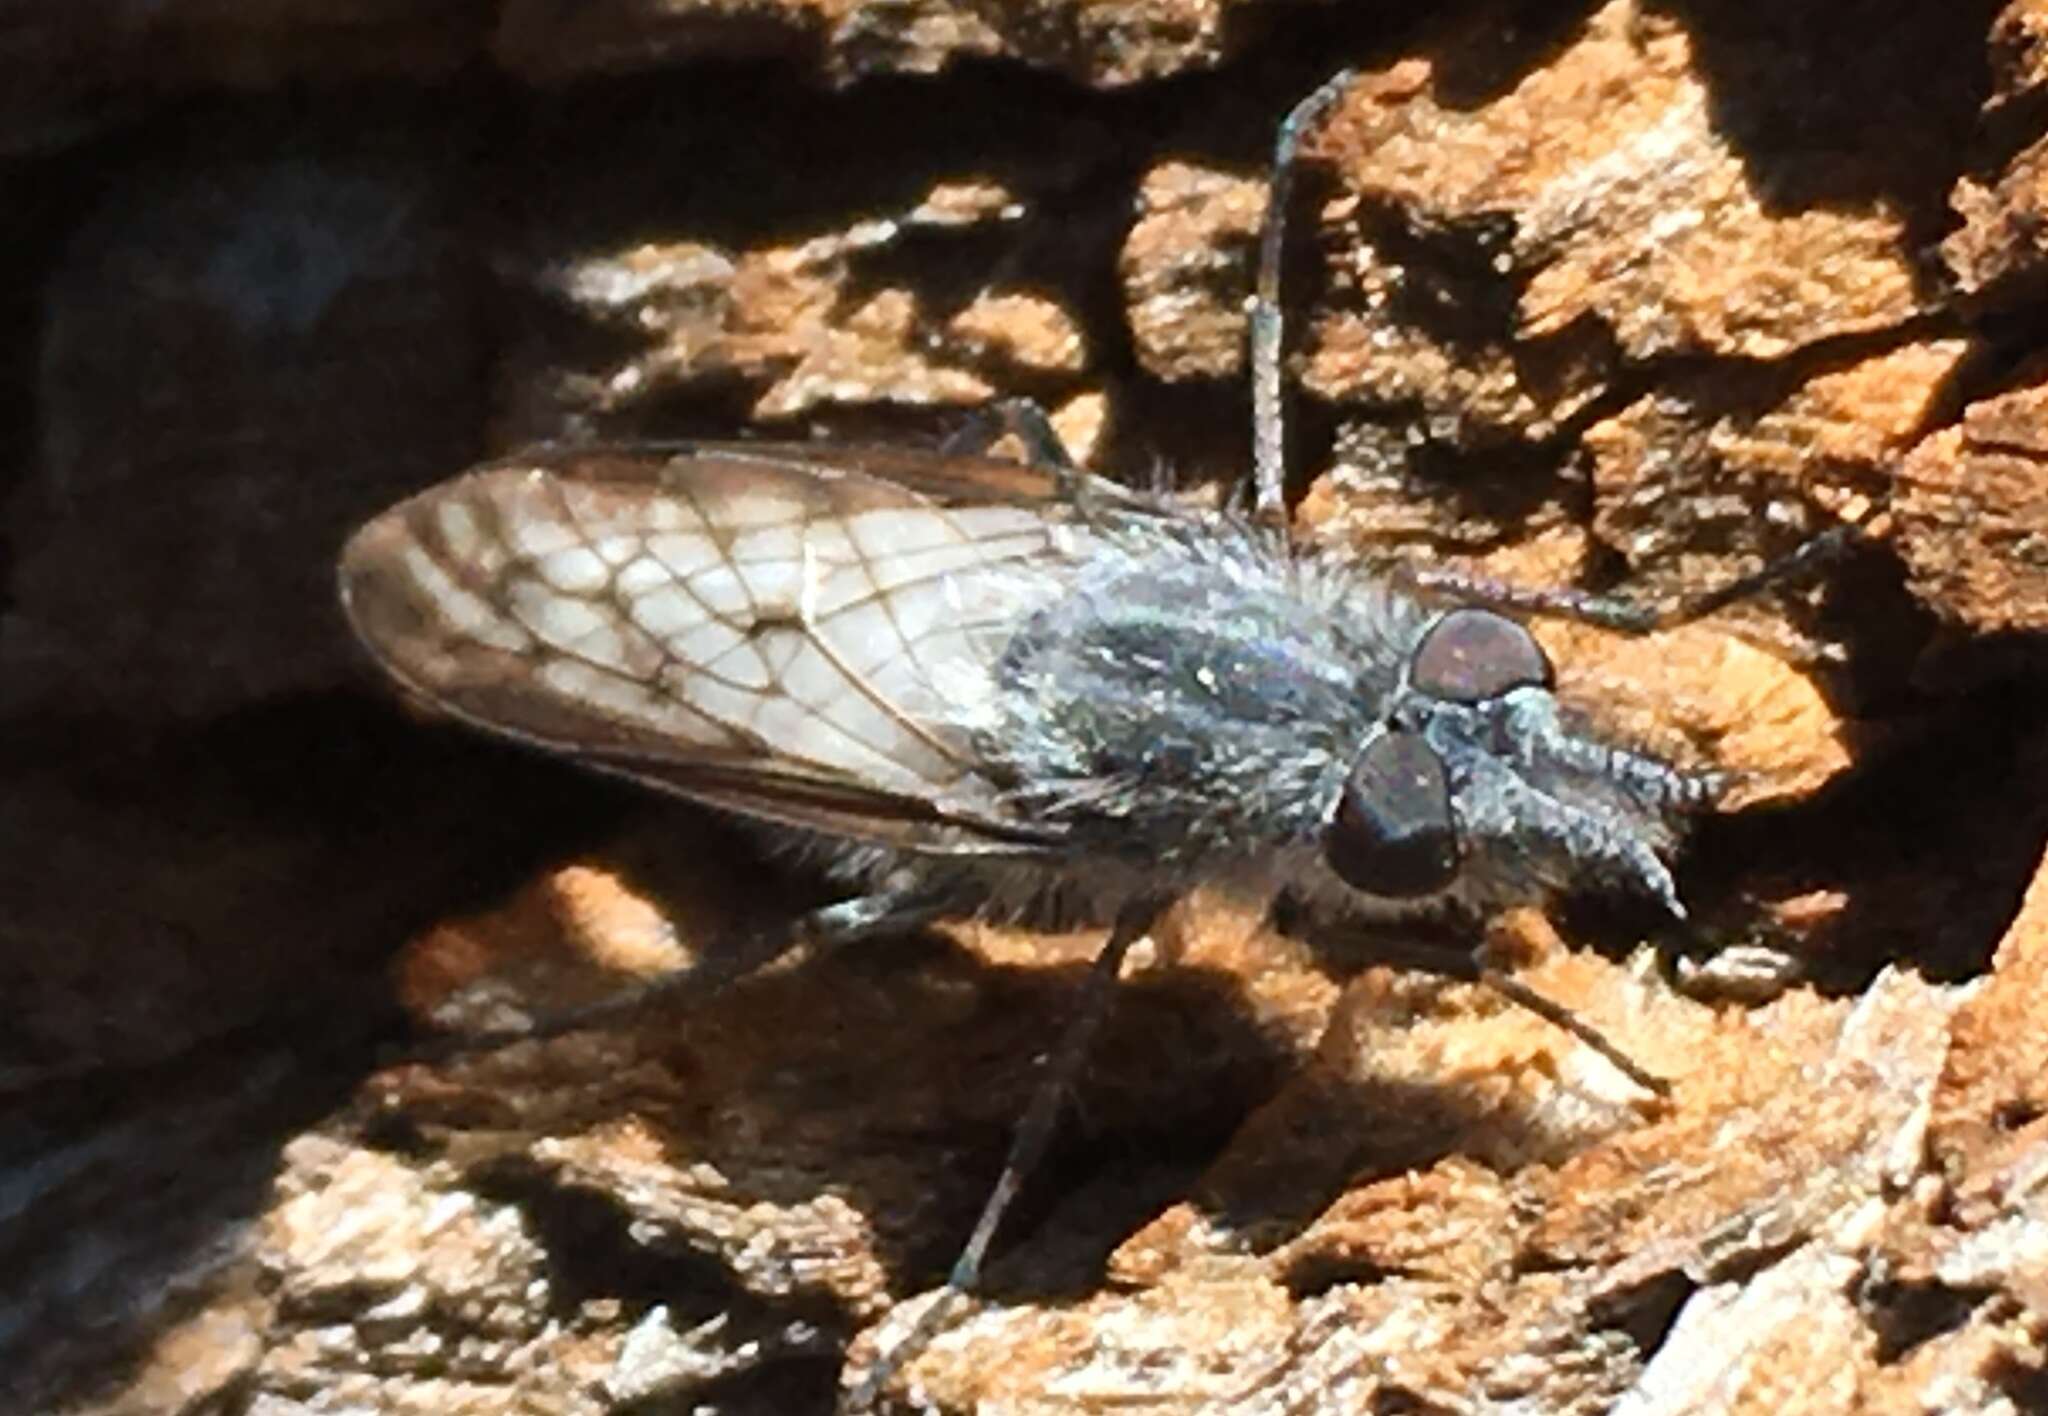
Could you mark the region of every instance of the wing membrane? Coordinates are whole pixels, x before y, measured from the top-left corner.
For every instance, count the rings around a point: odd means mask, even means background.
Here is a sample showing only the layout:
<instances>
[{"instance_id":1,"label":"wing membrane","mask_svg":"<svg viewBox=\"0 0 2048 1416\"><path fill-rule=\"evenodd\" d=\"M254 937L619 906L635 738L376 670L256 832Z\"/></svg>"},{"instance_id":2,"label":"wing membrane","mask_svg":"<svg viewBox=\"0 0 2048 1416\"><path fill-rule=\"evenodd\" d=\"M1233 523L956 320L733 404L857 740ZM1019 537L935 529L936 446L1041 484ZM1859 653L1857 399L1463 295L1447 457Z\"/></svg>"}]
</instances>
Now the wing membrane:
<instances>
[{"instance_id":1,"label":"wing membrane","mask_svg":"<svg viewBox=\"0 0 2048 1416\"><path fill-rule=\"evenodd\" d=\"M550 451L485 465L390 509L359 531L342 554L342 602L370 652L413 694L465 721L670 790L767 818L918 850L1030 850L1054 839L1013 815L962 728L1005 636L1059 581L1085 539L1054 476L1013 464L883 451L740 445Z\"/></svg>"}]
</instances>

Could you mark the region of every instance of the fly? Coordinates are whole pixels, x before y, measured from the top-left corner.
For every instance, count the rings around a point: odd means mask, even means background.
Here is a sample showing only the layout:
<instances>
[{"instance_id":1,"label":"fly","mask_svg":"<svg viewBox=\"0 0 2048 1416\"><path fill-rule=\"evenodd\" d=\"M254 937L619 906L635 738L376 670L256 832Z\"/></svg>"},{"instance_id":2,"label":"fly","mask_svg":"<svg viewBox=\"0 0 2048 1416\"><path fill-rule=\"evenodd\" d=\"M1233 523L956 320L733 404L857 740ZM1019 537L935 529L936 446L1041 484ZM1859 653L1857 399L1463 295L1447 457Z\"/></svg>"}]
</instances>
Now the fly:
<instances>
[{"instance_id":1,"label":"fly","mask_svg":"<svg viewBox=\"0 0 2048 1416\"><path fill-rule=\"evenodd\" d=\"M708 444L571 448L518 455L477 468L383 513L352 538L340 562L341 596L358 636L406 692L471 725L759 822L800 845L847 893L732 965L727 978L801 943L826 948L958 911L1022 913L1051 900L1110 926L1090 984L948 1286L971 1291L1003 1210L1046 1141L1126 952L1170 901L1198 884L1295 904L1314 928L1430 911L1476 917L1574 885L1629 892L1683 914L1666 862L1685 814L1711 803L1717 782L1602 739L1559 706L1547 656L1510 609L1552 610L1647 629L1652 618L1571 592L1528 593L1422 573L1392 579L1288 542L1281 493L1279 224L1298 135L1342 90L1343 74L1298 106L1281 128L1252 322L1255 490L1250 510L1198 510L1060 465L814 445ZM1494 983L1594 1044L1645 1085L1658 1086L1587 1028L1510 980ZM1663 618L1687 619L1754 587L1744 581ZM868 1396L903 1357L903 1349L869 1372Z\"/></svg>"}]
</instances>

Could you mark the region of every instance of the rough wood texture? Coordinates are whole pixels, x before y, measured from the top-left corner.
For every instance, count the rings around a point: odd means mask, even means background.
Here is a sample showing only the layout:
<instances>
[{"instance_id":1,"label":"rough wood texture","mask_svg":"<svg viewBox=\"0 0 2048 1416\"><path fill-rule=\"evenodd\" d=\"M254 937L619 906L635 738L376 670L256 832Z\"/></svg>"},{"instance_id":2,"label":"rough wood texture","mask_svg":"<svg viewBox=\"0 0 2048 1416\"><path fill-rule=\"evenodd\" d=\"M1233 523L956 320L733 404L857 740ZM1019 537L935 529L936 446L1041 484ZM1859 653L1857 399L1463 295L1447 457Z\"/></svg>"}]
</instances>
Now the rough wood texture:
<instances>
[{"instance_id":1,"label":"rough wood texture","mask_svg":"<svg viewBox=\"0 0 2048 1416\"><path fill-rule=\"evenodd\" d=\"M1741 781L1682 863L1695 931L1665 945L1592 903L1500 921L1495 952L1675 1086L1662 1108L1560 1032L1471 988L1321 953L1209 898L1186 901L1137 957L1059 1143L999 1245L990 1300L934 1343L884 1394L887 1410L2017 1412L2048 1409L2048 792L2043 173L2048 4L1742 2L1388 6L735 4L0 6L0 223L13 279L0 289L0 494L0 997L0 1412L819 1412L914 1316L965 1234L1098 938L955 924L750 981L720 1003L439 1065L376 1066L401 1019L490 1024L593 998L789 917L809 896L733 828L405 718L351 655L327 584L334 547L367 512L484 454L545 437L835 433L936 442L992 394L1030 394L1092 465L1209 491L1244 467L1243 305L1273 123L1340 62L1361 72L1310 143L1288 266L1301 532L1369 555L1445 561L1532 583L1612 583L1661 603L1749 569L1841 518L1869 539L1816 580L1643 641L1545 625L1565 692L1619 733Z\"/></svg>"}]
</instances>

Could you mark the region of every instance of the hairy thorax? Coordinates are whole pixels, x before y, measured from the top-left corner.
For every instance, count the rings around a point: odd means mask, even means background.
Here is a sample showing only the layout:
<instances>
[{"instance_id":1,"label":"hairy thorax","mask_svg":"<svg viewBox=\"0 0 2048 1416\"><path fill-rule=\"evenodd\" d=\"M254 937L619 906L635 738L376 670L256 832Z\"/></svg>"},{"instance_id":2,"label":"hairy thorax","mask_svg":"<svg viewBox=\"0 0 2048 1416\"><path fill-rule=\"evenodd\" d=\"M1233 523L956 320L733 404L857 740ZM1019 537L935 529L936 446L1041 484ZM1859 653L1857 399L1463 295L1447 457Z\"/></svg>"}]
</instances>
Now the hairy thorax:
<instances>
[{"instance_id":1,"label":"hairy thorax","mask_svg":"<svg viewBox=\"0 0 2048 1416\"><path fill-rule=\"evenodd\" d=\"M1138 520L1104 528L1083 570L1013 635L992 666L993 692L976 746L1009 776L1016 798L1033 817L1063 826L1091 844L1153 863L1214 865L1311 841L1326 818L1358 745L1397 689L1400 663L1421 622L1417 613L1400 614L1386 597L1290 557L1275 540L1228 517Z\"/></svg>"}]
</instances>

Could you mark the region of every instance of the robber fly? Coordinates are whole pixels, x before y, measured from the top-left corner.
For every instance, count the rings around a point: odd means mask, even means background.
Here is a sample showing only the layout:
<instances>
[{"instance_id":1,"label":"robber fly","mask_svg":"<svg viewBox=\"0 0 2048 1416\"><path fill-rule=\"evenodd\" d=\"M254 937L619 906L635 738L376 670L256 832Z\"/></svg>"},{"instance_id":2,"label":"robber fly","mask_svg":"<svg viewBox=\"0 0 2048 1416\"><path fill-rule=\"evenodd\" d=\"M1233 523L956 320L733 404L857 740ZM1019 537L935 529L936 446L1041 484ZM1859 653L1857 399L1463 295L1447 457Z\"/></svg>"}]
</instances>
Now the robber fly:
<instances>
[{"instance_id":1,"label":"robber fly","mask_svg":"<svg viewBox=\"0 0 2048 1416\"><path fill-rule=\"evenodd\" d=\"M1512 615L1291 544L1280 526L1278 224L1294 136L1341 87L1341 78L1302 104L1283 129L1253 322L1257 497L1254 511L1197 509L1066 468L902 451L746 444L572 448L515 456L474 469L378 516L348 543L339 574L347 614L377 661L417 699L474 726L753 820L807 850L846 895L798 924L792 937L835 944L963 909L1019 914L1050 899L1112 926L1094 977L1104 981L1165 903L1198 884L1296 904L1312 927L1427 908L1479 915L1574 884L1624 890L1681 911L1666 860L1680 817L1711 799L1715 782L1603 740L1560 707L1544 650ZM1048 1131L1081 1047L1064 1045L1004 1172L1009 1191ZM969 1288L1007 1196L999 1185L951 1282Z\"/></svg>"}]
</instances>

